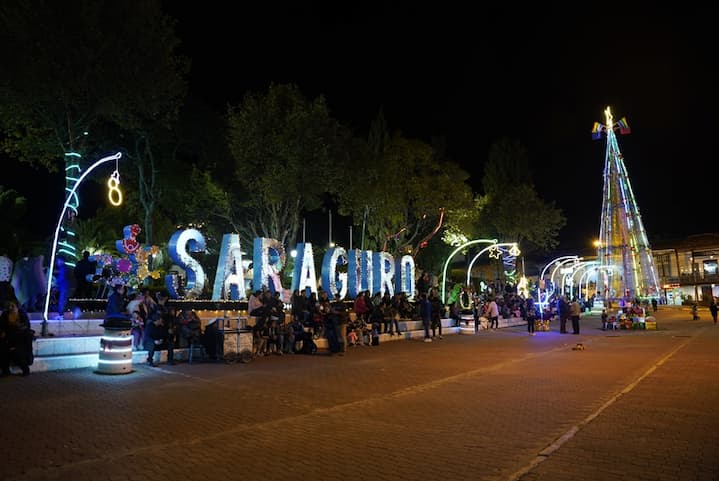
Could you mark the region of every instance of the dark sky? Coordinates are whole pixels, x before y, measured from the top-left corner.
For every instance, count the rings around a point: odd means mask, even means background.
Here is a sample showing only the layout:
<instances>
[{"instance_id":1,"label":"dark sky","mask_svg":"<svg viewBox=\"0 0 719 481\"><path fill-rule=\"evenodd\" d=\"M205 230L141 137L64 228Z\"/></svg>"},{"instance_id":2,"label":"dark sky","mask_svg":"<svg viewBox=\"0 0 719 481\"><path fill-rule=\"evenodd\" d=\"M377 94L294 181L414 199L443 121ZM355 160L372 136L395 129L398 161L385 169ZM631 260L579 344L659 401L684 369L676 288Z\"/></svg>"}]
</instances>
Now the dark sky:
<instances>
[{"instance_id":1,"label":"dark sky","mask_svg":"<svg viewBox=\"0 0 719 481\"><path fill-rule=\"evenodd\" d=\"M602 120L603 109L610 104L617 118L626 116L633 134L618 138L650 241L716 231L717 170L714 156L718 109L719 67L717 58L716 9L685 11L591 2L581 10L561 9L546 1L529 8L519 3L503 7L480 4L437 3L422 7L419 2L387 5L298 2L292 6L267 1L264 7L247 7L248 2L231 3L167 1L166 12L178 20L178 34L193 65L190 82L192 93L223 111L227 103L237 103L248 90L265 91L270 83L294 83L310 98L323 93L335 118L363 133L382 106L391 129L428 142L434 136L444 136L449 154L471 174L471 184L478 190L490 143L502 136L520 139L529 150L533 177L540 196L562 208L569 223L560 233L560 250L586 248L598 236L601 205L605 143L590 139L592 123Z\"/></svg>"},{"instance_id":2,"label":"dark sky","mask_svg":"<svg viewBox=\"0 0 719 481\"><path fill-rule=\"evenodd\" d=\"M605 142L591 140L592 122L603 121L603 109L610 104L617 118L626 116L633 134L618 138L650 241L715 231L717 178L714 158L717 106L718 71L715 10L678 11L593 3L592 10L561 10L545 2L538 8L434 5L329 7L308 3L288 8L271 2L266 9L233 6L234 12L171 2L167 11L179 20L179 33L193 62L191 89L216 106L238 101L247 90L265 90L270 83L296 83L308 97L324 93L335 117L363 132L382 106L391 129L427 141L433 136L445 136L449 153L472 174L472 185L478 188L490 143L503 135L520 139L529 149L533 176L541 197L563 209L569 224L561 231L560 248L586 247L598 236L602 191Z\"/></svg>"}]
</instances>

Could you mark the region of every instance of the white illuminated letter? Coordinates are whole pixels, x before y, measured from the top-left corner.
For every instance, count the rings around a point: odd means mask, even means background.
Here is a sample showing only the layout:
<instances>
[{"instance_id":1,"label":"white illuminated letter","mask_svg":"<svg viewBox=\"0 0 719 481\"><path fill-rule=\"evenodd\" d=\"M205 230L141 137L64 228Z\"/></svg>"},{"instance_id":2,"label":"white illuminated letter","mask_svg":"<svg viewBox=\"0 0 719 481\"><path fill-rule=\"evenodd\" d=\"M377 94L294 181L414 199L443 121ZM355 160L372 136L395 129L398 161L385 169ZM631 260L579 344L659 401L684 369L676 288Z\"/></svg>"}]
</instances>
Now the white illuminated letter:
<instances>
[{"instance_id":1,"label":"white illuminated letter","mask_svg":"<svg viewBox=\"0 0 719 481\"><path fill-rule=\"evenodd\" d=\"M298 254L295 260L292 282L292 291L298 290L303 293L308 287L311 292L317 292L315 268L314 263L313 251L311 243L299 243L297 247Z\"/></svg>"},{"instance_id":2,"label":"white illuminated letter","mask_svg":"<svg viewBox=\"0 0 719 481\"><path fill-rule=\"evenodd\" d=\"M234 300L241 300L246 298L244 283L244 276L242 264L242 255L240 243L240 239L238 234L224 234L222 241L213 290L212 299L215 300L227 299Z\"/></svg>"}]
</instances>

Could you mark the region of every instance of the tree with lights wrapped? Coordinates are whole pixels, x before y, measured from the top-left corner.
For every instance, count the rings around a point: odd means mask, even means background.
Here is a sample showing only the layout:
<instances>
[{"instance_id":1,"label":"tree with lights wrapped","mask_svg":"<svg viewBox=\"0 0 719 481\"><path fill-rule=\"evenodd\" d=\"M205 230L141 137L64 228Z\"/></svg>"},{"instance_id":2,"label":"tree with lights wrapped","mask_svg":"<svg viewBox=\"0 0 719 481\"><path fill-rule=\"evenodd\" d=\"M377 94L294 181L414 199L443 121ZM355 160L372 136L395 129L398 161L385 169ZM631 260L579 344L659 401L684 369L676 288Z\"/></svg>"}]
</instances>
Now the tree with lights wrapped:
<instances>
[{"instance_id":1,"label":"tree with lights wrapped","mask_svg":"<svg viewBox=\"0 0 719 481\"><path fill-rule=\"evenodd\" d=\"M603 290L601 296L608 301L625 299L632 301L638 298L656 298L659 294L657 273L648 240L630 182L624 160L619 148L615 130L622 134L630 134L630 129L625 117L615 122L609 107L605 109L606 124L595 122L592 133L593 139L601 139L603 132L607 137L604 174L603 201L598 252L600 279Z\"/></svg>"}]
</instances>

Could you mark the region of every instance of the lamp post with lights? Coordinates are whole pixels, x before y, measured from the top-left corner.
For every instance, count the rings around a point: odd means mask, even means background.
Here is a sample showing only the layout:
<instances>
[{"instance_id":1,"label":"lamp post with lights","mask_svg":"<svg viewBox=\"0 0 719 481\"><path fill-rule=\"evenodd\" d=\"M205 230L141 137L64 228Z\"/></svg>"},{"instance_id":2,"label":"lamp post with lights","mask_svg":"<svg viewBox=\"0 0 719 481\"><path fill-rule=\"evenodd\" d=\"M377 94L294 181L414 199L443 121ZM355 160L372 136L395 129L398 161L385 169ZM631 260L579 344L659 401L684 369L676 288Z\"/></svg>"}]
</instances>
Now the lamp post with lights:
<instances>
[{"instance_id":1,"label":"lamp post with lights","mask_svg":"<svg viewBox=\"0 0 719 481\"><path fill-rule=\"evenodd\" d=\"M108 198L111 204L118 207L123 201L122 193L119 188L120 183L119 178L119 172L117 163L122 156L120 152L117 153L103 158L97 161L88 168L76 181L66 196L66 200L60 213L54 235L47 278L47 287L44 306L41 334L44 337L48 335L48 315L53 277L59 236L66 213L68 208L75 197L77 189L84 179L97 167L107 162L116 161L116 168L107 181L108 191ZM62 305L57 308L62 311Z\"/></svg>"}]
</instances>

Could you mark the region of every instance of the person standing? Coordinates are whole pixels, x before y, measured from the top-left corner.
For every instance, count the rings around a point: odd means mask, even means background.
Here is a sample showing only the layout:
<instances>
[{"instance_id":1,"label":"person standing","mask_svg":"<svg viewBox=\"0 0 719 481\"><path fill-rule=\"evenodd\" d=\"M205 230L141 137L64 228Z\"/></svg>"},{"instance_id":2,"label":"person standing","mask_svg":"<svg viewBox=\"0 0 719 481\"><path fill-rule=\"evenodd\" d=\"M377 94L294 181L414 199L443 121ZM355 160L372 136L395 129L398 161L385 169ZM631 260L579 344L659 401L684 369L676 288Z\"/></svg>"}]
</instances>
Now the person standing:
<instances>
[{"instance_id":1,"label":"person standing","mask_svg":"<svg viewBox=\"0 0 719 481\"><path fill-rule=\"evenodd\" d=\"M96 271L96 262L91 261L89 251L84 251L82 259L77 262L73 271L76 283L75 297L83 299L88 299L96 297L92 279Z\"/></svg>"},{"instance_id":2,"label":"person standing","mask_svg":"<svg viewBox=\"0 0 719 481\"><path fill-rule=\"evenodd\" d=\"M717 325L717 318L719 311L719 307L717 306L716 299L712 297L712 298L711 302L709 306L709 310L713 320L714 325Z\"/></svg>"},{"instance_id":3,"label":"person standing","mask_svg":"<svg viewBox=\"0 0 719 481\"><path fill-rule=\"evenodd\" d=\"M535 323L536 311L533 298L529 297L526 301L526 317L528 332L531 336L535 336Z\"/></svg>"},{"instance_id":4,"label":"person standing","mask_svg":"<svg viewBox=\"0 0 719 481\"><path fill-rule=\"evenodd\" d=\"M432 305L430 301L429 301L425 292L420 293L420 316L422 320L425 335L424 338L424 342L432 342L430 335L430 325L432 314Z\"/></svg>"},{"instance_id":5,"label":"person standing","mask_svg":"<svg viewBox=\"0 0 719 481\"><path fill-rule=\"evenodd\" d=\"M572 322L573 334L578 335L580 332L579 322L581 313L581 307L576 297L572 301L569 307L569 312Z\"/></svg>"},{"instance_id":6,"label":"person standing","mask_svg":"<svg viewBox=\"0 0 719 481\"><path fill-rule=\"evenodd\" d=\"M442 324L441 320L444 307L441 300L439 296L436 288L432 288L430 296L431 310L431 320L432 338L434 338L438 328L439 334L439 340L443 339L442 334Z\"/></svg>"},{"instance_id":7,"label":"person standing","mask_svg":"<svg viewBox=\"0 0 719 481\"><path fill-rule=\"evenodd\" d=\"M430 280L429 273L425 271L419 278L417 281L417 290L420 295L425 293L425 297L430 287Z\"/></svg>"},{"instance_id":8,"label":"person standing","mask_svg":"<svg viewBox=\"0 0 719 481\"><path fill-rule=\"evenodd\" d=\"M567 321L570 315L569 308L569 304L565 296L561 295L557 301L558 309L558 313L560 321L560 333L563 334L567 333L566 327Z\"/></svg>"},{"instance_id":9,"label":"person standing","mask_svg":"<svg viewBox=\"0 0 719 481\"><path fill-rule=\"evenodd\" d=\"M490 329L497 329L498 325L499 309L497 304L495 298L492 298L487 306L486 311L486 316L490 322Z\"/></svg>"}]
</instances>

